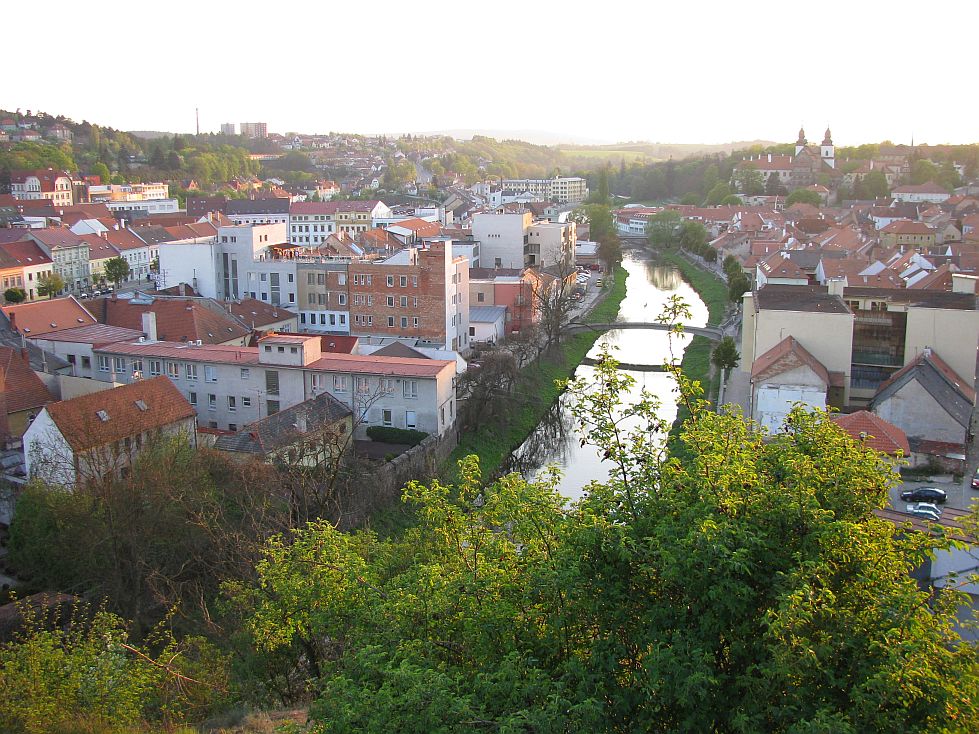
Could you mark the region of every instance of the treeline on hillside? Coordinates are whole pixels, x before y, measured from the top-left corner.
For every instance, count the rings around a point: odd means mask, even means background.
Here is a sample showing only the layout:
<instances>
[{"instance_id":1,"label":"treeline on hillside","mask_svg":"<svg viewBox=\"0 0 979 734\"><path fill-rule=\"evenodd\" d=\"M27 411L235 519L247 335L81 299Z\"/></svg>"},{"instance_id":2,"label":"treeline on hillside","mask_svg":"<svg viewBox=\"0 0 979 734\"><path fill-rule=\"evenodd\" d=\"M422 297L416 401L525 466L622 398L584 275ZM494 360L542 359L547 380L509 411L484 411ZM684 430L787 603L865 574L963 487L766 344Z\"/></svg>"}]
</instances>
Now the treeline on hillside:
<instances>
[{"instance_id":1,"label":"treeline on hillside","mask_svg":"<svg viewBox=\"0 0 979 734\"><path fill-rule=\"evenodd\" d=\"M712 155L682 160L671 160L648 163L637 161L627 164L623 159L618 166L608 168L611 190L615 195L638 201L660 202L681 200L685 203L717 205L726 197L738 193L730 185L737 166L746 156L764 154L791 154L795 150L793 145L777 145L737 151L729 155ZM970 145L899 147L896 151L911 158L911 172L905 183L923 183L931 181L950 189L962 184L963 180L952 164L963 166L966 181L979 176L979 145ZM836 148L837 168L844 173L852 173L868 160L877 159L896 147L886 143ZM863 186L855 191L844 191L844 198L870 198L887 195L887 185L882 173L872 172L857 181ZM747 194L784 193L771 186L768 179L759 173L745 181ZM594 187L598 179L598 172L588 174L590 186Z\"/></svg>"}]
</instances>

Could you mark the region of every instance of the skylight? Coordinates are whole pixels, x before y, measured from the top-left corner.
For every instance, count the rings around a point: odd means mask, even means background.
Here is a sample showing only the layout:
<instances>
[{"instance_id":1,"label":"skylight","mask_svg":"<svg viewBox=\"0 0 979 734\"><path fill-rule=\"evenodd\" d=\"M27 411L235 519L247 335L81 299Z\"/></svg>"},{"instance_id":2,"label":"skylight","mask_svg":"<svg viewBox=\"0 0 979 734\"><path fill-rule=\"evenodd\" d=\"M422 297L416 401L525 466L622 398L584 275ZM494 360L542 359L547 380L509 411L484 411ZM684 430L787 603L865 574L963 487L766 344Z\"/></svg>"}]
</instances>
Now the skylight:
<instances>
[{"instance_id":1,"label":"skylight","mask_svg":"<svg viewBox=\"0 0 979 734\"><path fill-rule=\"evenodd\" d=\"M134 402L137 408L142 411L147 411L148 407L142 399L139 399Z\"/></svg>"},{"instance_id":2,"label":"skylight","mask_svg":"<svg viewBox=\"0 0 979 734\"><path fill-rule=\"evenodd\" d=\"M109 414L104 410L98 410L96 413L99 419L103 422L107 422L109 419Z\"/></svg>"}]
</instances>

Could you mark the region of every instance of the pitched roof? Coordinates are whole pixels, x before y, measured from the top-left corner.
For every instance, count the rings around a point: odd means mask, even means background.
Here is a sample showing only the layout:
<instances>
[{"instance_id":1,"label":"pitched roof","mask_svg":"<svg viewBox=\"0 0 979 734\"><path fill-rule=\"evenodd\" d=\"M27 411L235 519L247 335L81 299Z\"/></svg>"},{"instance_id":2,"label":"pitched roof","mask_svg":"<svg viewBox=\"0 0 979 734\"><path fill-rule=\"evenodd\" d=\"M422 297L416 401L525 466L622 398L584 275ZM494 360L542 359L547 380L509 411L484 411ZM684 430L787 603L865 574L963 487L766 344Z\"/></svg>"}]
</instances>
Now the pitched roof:
<instances>
[{"instance_id":1,"label":"pitched roof","mask_svg":"<svg viewBox=\"0 0 979 734\"><path fill-rule=\"evenodd\" d=\"M215 448L224 451L262 455L272 451L290 446L301 440L304 435L326 428L352 415L352 411L328 392L323 392L318 395L246 426L236 434L220 436L215 443Z\"/></svg>"},{"instance_id":2,"label":"pitched roof","mask_svg":"<svg viewBox=\"0 0 979 734\"><path fill-rule=\"evenodd\" d=\"M924 235L935 234L935 229L925 223L901 219L893 221L880 230L881 233L896 234L915 234Z\"/></svg>"},{"instance_id":3,"label":"pitched roof","mask_svg":"<svg viewBox=\"0 0 979 734\"><path fill-rule=\"evenodd\" d=\"M895 373L879 387L870 404L871 409L895 394L908 382L915 380L932 396L939 405L961 425L966 428L969 424L972 407L975 402L976 394L973 386L956 373L934 350L929 349L924 351L913 360Z\"/></svg>"},{"instance_id":4,"label":"pitched roof","mask_svg":"<svg viewBox=\"0 0 979 734\"><path fill-rule=\"evenodd\" d=\"M892 190L892 194L903 193L918 193L941 194L950 194L945 188L933 182L927 182L919 185L911 184L900 186Z\"/></svg>"},{"instance_id":5,"label":"pitched roof","mask_svg":"<svg viewBox=\"0 0 979 734\"><path fill-rule=\"evenodd\" d=\"M851 312L841 297L829 294L826 287L795 285L769 284L755 293L758 309L799 311L842 314Z\"/></svg>"},{"instance_id":6,"label":"pitched roof","mask_svg":"<svg viewBox=\"0 0 979 734\"><path fill-rule=\"evenodd\" d=\"M143 331L97 323L62 330L38 336L30 337L34 339L42 339L47 341L91 344L96 347L121 341L136 340L143 336Z\"/></svg>"},{"instance_id":7,"label":"pitched roof","mask_svg":"<svg viewBox=\"0 0 979 734\"><path fill-rule=\"evenodd\" d=\"M469 318L470 323L492 323L505 318L506 310L506 306L471 306Z\"/></svg>"},{"instance_id":8,"label":"pitched roof","mask_svg":"<svg viewBox=\"0 0 979 734\"><path fill-rule=\"evenodd\" d=\"M227 304L232 314L250 327L259 328L293 318L297 315L284 308L274 306L252 298L247 298L237 302L232 302Z\"/></svg>"},{"instance_id":9,"label":"pitched roof","mask_svg":"<svg viewBox=\"0 0 979 734\"><path fill-rule=\"evenodd\" d=\"M105 239L120 251L126 251L145 247L148 243L143 241L136 231L127 228L125 229L110 229L104 233Z\"/></svg>"},{"instance_id":10,"label":"pitched roof","mask_svg":"<svg viewBox=\"0 0 979 734\"><path fill-rule=\"evenodd\" d=\"M196 414L194 408L167 377L161 376L49 404L46 409L58 429L75 452L81 452L150 430L167 426L176 422L194 418Z\"/></svg>"},{"instance_id":11,"label":"pitched roof","mask_svg":"<svg viewBox=\"0 0 979 734\"><path fill-rule=\"evenodd\" d=\"M806 276L799 266L790 259L784 256L780 251L773 254L757 264L767 278L783 278L807 280Z\"/></svg>"},{"instance_id":12,"label":"pitched roof","mask_svg":"<svg viewBox=\"0 0 979 734\"><path fill-rule=\"evenodd\" d=\"M51 258L45 254L38 244L29 239L13 242L4 242L0 241L0 249L4 254L15 262L21 267L27 267L48 264L52 262Z\"/></svg>"},{"instance_id":13,"label":"pitched roof","mask_svg":"<svg viewBox=\"0 0 979 734\"><path fill-rule=\"evenodd\" d=\"M225 206L225 213L229 216L254 214L258 215L265 214L286 214L290 212L290 198L266 198L262 199L229 200Z\"/></svg>"},{"instance_id":14,"label":"pitched roof","mask_svg":"<svg viewBox=\"0 0 979 734\"><path fill-rule=\"evenodd\" d=\"M49 168L47 169L23 170L11 171L10 177L11 183L25 183L28 177L36 177L40 184L40 190L43 192L51 192L55 191L55 185L58 178L71 178L69 173Z\"/></svg>"},{"instance_id":15,"label":"pitched roof","mask_svg":"<svg viewBox=\"0 0 979 734\"><path fill-rule=\"evenodd\" d=\"M24 357L19 350L0 345L0 382L2 386L6 408L8 414L40 407L55 399Z\"/></svg>"},{"instance_id":16,"label":"pitched roof","mask_svg":"<svg viewBox=\"0 0 979 734\"><path fill-rule=\"evenodd\" d=\"M81 235L77 235L66 228L53 227L49 228L30 230L30 236L50 249L55 249L63 247L74 247L83 246L87 244Z\"/></svg>"},{"instance_id":17,"label":"pitched roof","mask_svg":"<svg viewBox=\"0 0 979 734\"><path fill-rule=\"evenodd\" d=\"M824 365L807 350L793 336L788 336L753 362L751 373L752 380L756 382L762 382L770 378L804 365L809 367L828 387L832 382L828 371Z\"/></svg>"},{"instance_id":18,"label":"pitched roof","mask_svg":"<svg viewBox=\"0 0 979 734\"><path fill-rule=\"evenodd\" d=\"M832 420L845 431L855 440L874 450L893 456L899 453L903 456L907 456L911 453L908 439L903 430L867 410L861 410L854 413L832 416Z\"/></svg>"},{"instance_id":19,"label":"pitched roof","mask_svg":"<svg viewBox=\"0 0 979 734\"><path fill-rule=\"evenodd\" d=\"M425 355L399 341L395 341L373 352L372 355L379 356L419 359L428 359Z\"/></svg>"},{"instance_id":20,"label":"pitched roof","mask_svg":"<svg viewBox=\"0 0 979 734\"><path fill-rule=\"evenodd\" d=\"M307 202L293 202L286 210L292 215L334 214L338 212L370 212L382 202L378 200L351 200L347 201ZM234 202L228 202L230 206Z\"/></svg>"},{"instance_id":21,"label":"pitched roof","mask_svg":"<svg viewBox=\"0 0 979 734\"><path fill-rule=\"evenodd\" d=\"M27 336L38 336L56 331L75 328L81 325L96 323L96 319L73 295L49 300L1 306L3 311L17 331Z\"/></svg>"},{"instance_id":22,"label":"pitched roof","mask_svg":"<svg viewBox=\"0 0 979 734\"><path fill-rule=\"evenodd\" d=\"M87 302L100 323L142 331L142 313L153 312L156 316L158 338L162 341L180 342L201 340L204 344L220 344L247 336L251 331L219 306L209 307L200 299L163 298L145 299L135 299L103 298Z\"/></svg>"}]
</instances>

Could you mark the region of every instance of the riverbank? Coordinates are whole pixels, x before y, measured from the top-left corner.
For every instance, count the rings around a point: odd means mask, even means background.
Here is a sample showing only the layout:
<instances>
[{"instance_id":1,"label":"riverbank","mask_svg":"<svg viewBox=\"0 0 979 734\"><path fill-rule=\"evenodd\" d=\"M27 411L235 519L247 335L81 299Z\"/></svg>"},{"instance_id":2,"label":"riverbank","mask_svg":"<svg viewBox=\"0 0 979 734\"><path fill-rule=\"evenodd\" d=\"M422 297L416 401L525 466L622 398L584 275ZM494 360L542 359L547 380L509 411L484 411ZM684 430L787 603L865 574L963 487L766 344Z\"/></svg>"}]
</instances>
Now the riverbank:
<instances>
[{"instance_id":1,"label":"riverbank","mask_svg":"<svg viewBox=\"0 0 979 734\"><path fill-rule=\"evenodd\" d=\"M444 473L449 480L455 479L458 460L470 454L478 455L484 478L494 477L506 459L531 433L562 392L555 381L569 379L601 335L595 331L578 334L563 341L553 355L544 357L524 369L519 390L522 395L534 395L516 410L506 426L485 427L477 431L462 434L458 445L449 458ZM587 314L585 320L600 323L612 322L616 319L620 305L626 294L626 279L628 274L624 267L617 265L612 273L613 283L605 288L605 294Z\"/></svg>"},{"instance_id":2,"label":"riverbank","mask_svg":"<svg viewBox=\"0 0 979 734\"><path fill-rule=\"evenodd\" d=\"M676 250L654 250L657 258L677 268L683 278L698 294L707 306L709 314L708 325L717 325L723 321L728 305L728 285L715 275L701 268ZM719 385L719 376L714 374L710 359L714 346L714 342L702 336L695 336L685 350L681 363L682 372L690 379L699 381L704 390L705 397L715 399ZM674 432L689 415L685 407L681 404L674 426Z\"/></svg>"}]
</instances>

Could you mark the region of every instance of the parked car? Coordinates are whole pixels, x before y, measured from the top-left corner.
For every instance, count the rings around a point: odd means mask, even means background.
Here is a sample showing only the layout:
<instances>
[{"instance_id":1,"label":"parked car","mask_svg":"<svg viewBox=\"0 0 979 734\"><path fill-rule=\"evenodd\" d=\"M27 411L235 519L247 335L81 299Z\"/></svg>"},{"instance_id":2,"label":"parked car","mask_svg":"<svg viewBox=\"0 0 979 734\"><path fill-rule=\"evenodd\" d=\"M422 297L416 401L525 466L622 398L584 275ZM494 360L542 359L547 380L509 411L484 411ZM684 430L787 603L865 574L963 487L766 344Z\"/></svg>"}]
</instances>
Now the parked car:
<instances>
[{"instance_id":1,"label":"parked car","mask_svg":"<svg viewBox=\"0 0 979 734\"><path fill-rule=\"evenodd\" d=\"M901 492L901 499L908 502L945 503L947 498L946 492L940 488L932 487L920 487L915 489Z\"/></svg>"},{"instance_id":2,"label":"parked car","mask_svg":"<svg viewBox=\"0 0 979 734\"><path fill-rule=\"evenodd\" d=\"M941 510L934 505L929 503L919 502L919 503L907 505L907 513L937 522L941 516Z\"/></svg>"},{"instance_id":3,"label":"parked car","mask_svg":"<svg viewBox=\"0 0 979 734\"><path fill-rule=\"evenodd\" d=\"M598 278L595 283L596 287L600 287L599 288L603 287L604 283L604 282L602 278Z\"/></svg>"},{"instance_id":4,"label":"parked car","mask_svg":"<svg viewBox=\"0 0 979 734\"><path fill-rule=\"evenodd\" d=\"M972 489L979 489L979 471L977 471L977 472L972 479L971 485Z\"/></svg>"}]
</instances>

